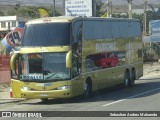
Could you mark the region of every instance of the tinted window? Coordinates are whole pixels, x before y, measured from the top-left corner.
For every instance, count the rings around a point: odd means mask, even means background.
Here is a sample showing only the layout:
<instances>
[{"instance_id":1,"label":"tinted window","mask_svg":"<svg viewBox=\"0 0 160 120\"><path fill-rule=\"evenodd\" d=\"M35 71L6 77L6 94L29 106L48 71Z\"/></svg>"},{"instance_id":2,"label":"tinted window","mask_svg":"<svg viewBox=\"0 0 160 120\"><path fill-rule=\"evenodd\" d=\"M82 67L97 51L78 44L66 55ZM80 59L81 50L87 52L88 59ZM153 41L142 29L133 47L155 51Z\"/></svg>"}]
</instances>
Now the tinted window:
<instances>
[{"instance_id":1,"label":"tinted window","mask_svg":"<svg viewBox=\"0 0 160 120\"><path fill-rule=\"evenodd\" d=\"M103 21L86 21L84 24L84 39L88 40L103 39L104 38L103 25Z\"/></svg>"},{"instance_id":2,"label":"tinted window","mask_svg":"<svg viewBox=\"0 0 160 120\"><path fill-rule=\"evenodd\" d=\"M134 27L133 29L134 23L132 22L128 22L128 37L134 37Z\"/></svg>"},{"instance_id":3,"label":"tinted window","mask_svg":"<svg viewBox=\"0 0 160 120\"><path fill-rule=\"evenodd\" d=\"M127 38L128 36L128 22L120 22L119 27L120 25L120 37L123 38Z\"/></svg>"},{"instance_id":4,"label":"tinted window","mask_svg":"<svg viewBox=\"0 0 160 120\"><path fill-rule=\"evenodd\" d=\"M67 45L69 44L70 36L70 23L45 23L43 24L33 24L35 25L31 24L26 26L25 29L24 36L22 42L22 46L50 46L63 45Z\"/></svg>"},{"instance_id":5,"label":"tinted window","mask_svg":"<svg viewBox=\"0 0 160 120\"><path fill-rule=\"evenodd\" d=\"M112 38L112 31L111 22L109 21L104 21L103 23L103 27L104 35L106 39Z\"/></svg>"},{"instance_id":6,"label":"tinted window","mask_svg":"<svg viewBox=\"0 0 160 120\"><path fill-rule=\"evenodd\" d=\"M112 32L113 38L120 38L121 34L120 36L119 22L115 21L117 22L112 21L114 22L111 22L112 28Z\"/></svg>"},{"instance_id":7,"label":"tinted window","mask_svg":"<svg viewBox=\"0 0 160 120\"><path fill-rule=\"evenodd\" d=\"M137 36L141 36L141 32L140 23L138 22L134 22L133 28L134 30L134 35Z\"/></svg>"}]
</instances>

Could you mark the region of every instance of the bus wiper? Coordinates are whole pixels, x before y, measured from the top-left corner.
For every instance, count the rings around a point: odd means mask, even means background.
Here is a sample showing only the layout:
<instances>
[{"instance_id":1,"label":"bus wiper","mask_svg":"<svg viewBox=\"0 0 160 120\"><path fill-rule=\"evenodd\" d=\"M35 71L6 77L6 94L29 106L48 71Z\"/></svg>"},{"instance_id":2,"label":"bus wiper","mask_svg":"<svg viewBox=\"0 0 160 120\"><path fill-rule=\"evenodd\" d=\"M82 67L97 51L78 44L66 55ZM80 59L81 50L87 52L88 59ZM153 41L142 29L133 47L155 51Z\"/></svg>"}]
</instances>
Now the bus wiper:
<instances>
[{"instance_id":1,"label":"bus wiper","mask_svg":"<svg viewBox=\"0 0 160 120\"><path fill-rule=\"evenodd\" d=\"M64 79L64 75L63 74L65 73L53 73L53 74L47 77L46 79Z\"/></svg>"},{"instance_id":2,"label":"bus wiper","mask_svg":"<svg viewBox=\"0 0 160 120\"><path fill-rule=\"evenodd\" d=\"M46 75L45 79L49 79L53 77L55 74L56 73L52 73L48 75L47 73L47 77Z\"/></svg>"}]
</instances>

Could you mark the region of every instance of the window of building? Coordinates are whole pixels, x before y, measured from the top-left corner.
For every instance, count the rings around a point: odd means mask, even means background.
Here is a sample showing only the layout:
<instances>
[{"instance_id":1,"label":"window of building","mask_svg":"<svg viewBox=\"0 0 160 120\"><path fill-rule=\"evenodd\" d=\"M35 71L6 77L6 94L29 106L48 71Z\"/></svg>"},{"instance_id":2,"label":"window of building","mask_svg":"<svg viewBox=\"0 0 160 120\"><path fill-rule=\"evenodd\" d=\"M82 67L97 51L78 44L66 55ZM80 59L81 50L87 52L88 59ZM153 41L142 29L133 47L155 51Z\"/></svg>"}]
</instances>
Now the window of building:
<instances>
[{"instance_id":1,"label":"window of building","mask_svg":"<svg viewBox=\"0 0 160 120\"><path fill-rule=\"evenodd\" d=\"M6 22L1 22L1 28L6 28Z\"/></svg>"},{"instance_id":2,"label":"window of building","mask_svg":"<svg viewBox=\"0 0 160 120\"><path fill-rule=\"evenodd\" d=\"M16 22L12 22L12 27L16 27Z\"/></svg>"}]
</instances>

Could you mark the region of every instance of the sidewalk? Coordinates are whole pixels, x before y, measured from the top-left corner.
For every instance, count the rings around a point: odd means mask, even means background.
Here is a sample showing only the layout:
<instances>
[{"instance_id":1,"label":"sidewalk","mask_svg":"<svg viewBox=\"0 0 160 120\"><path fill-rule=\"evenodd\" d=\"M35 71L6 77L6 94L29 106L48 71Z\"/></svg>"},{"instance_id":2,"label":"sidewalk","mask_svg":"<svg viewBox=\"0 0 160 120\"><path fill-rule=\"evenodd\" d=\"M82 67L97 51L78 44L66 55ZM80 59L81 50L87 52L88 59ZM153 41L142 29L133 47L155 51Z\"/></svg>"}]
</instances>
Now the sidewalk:
<instances>
[{"instance_id":1,"label":"sidewalk","mask_svg":"<svg viewBox=\"0 0 160 120\"><path fill-rule=\"evenodd\" d=\"M0 84L0 105L2 103L17 102L25 100L26 99L20 98L11 98L10 95L10 84ZM160 71L160 63L152 63L154 64L149 63L148 64L144 64L143 66L144 70L144 75L151 73L155 71Z\"/></svg>"},{"instance_id":2,"label":"sidewalk","mask_svg":"<svg viewBox=\"0 0 160 120\"><path fill-rule=\"evenodd\" d=\"M145 63L143 66L143 73L144 75L155 71L160 71L160 63L154 62L156 63Z\"/></svg>"},{"instance_id":3,"label":"sidewalk","mask_svg":"<svg viewBox=\"0 0 160 120\"><path fill-rule=\"evenodd\" d=\"M0 84L0 104L5 103L14 102L18 102L23 100L25 99L19 98L11 98L10 95L10 84L8 83L9 84L6 83L4 84Z\"/></svg>"}]
</instances>

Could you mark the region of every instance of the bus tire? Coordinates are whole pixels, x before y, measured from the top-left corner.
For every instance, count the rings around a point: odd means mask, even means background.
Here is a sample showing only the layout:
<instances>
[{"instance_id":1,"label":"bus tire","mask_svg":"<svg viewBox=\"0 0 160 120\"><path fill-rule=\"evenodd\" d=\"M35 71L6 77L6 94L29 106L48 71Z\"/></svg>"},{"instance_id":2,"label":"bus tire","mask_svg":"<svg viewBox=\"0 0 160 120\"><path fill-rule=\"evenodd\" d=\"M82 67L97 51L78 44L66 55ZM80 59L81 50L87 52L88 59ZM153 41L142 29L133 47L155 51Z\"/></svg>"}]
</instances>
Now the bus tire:
<instances>
[{"instance_id":1,"label":"bus tire","mask_svg":"<svg viewBox=\"0 0 160 120\"><path fill-rule=\"evenodd\" d=\"M131 81L130 85L133 86L135 84L136 76L136 72L134 68L133 67L131 74L132 78L131 76Z\"/></svg>"},{"instance_id":2,"label":"bus tire","mask_svg":"<svg viewBox=\"0 0 160 120\"><path fill-rule=\"evenodd\" d=\"M125 73L124 81L124 85L125 87L129 87L131 83L130 78L130 74L128 69Z\"/></svg>"},{"instance_id":3,"label":"bus tire","mask_svg":"<svg viewBox=\"0 0 160 120\"><path fill-rule=\"evenodd\" d=\"M48 101L48 98L44 98L40 100L45 103L46 102Z\"/></svg>"},{"instance_id":4,"label":"bus tire","mask_svg":"<svg viewBox=\"0 0 160 120\"><path fill-rule=\"evenodd\" d=\"M86 82L84 84L84 96L86 97L90 97L92 94L92 84L91 80L86 80Z\"/></svg>"}]
</instances>

